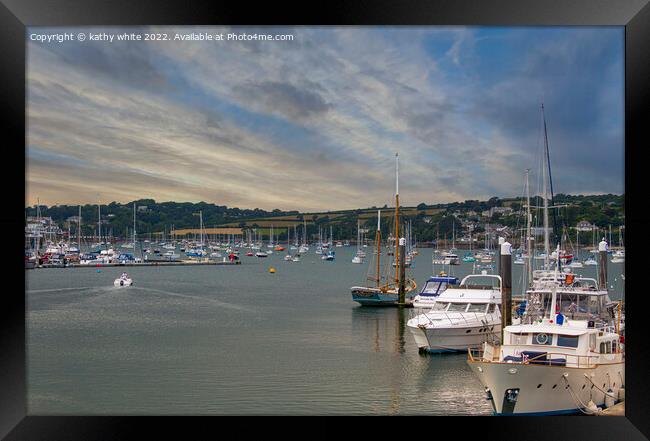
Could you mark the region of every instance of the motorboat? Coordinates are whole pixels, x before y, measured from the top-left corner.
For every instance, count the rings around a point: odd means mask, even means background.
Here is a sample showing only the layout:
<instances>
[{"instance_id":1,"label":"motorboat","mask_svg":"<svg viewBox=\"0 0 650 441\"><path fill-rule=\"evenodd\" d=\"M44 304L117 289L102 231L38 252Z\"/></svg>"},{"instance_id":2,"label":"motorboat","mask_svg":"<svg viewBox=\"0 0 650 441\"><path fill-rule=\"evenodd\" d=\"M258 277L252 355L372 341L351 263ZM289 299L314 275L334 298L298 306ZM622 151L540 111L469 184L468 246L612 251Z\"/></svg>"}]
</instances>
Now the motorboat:
<instances>
[{"instance_id":1,"label":"motorboat","mask_svg":"<svg viewBox=\"0 0 650 441\"><path fill-rule=\"evenodd\" d=\"M470 347L476 346L486 341L493 341L499 334L501 330L501 313L500 309L502 284L501 277L484 271L480 274L472 274L467 276L457 285L449 285L435 300L428 310L408 320L407 325L418 347L421 352L440 353L465 351Z\"/></svg>"},{"instance_id":2,"label":"motorboat","mask_svg":"<svg viewBox=\"0 0 650 441\"><path fill-rule=\"evenodd\" d=\"M322 255L321 258L323 260L327 261L331 261L335 260L335 252L333 251L328 251L327 254Z\"/></svg>"},{"instance_id":3,"label":"motorboat","mask_svg":"<svg viewBox=\"0 0 650 441\"><path fill-rule=\"evenodd\" d=\"M133 283L132 277L131 279L126 272L123 272L119 278L115 279L114 284L114 286L118 287L131 286Z\"/></svg>"}]
</instances>

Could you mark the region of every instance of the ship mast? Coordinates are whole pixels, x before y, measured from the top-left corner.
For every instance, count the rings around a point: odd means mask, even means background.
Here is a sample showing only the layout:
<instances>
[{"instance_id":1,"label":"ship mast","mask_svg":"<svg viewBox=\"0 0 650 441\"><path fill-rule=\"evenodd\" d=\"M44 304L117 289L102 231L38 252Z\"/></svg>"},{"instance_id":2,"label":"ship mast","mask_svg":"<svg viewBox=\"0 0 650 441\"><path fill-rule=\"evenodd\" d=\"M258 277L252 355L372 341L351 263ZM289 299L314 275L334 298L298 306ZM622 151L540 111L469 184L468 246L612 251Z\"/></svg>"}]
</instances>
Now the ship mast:
<instances>
[{"instance_id":1,"label":"ship mast","mask_svg":"<svg viewBox=\"0 0 650 441\"><path fill-rule=\"evenodd\" d=\"M380 267L381 245L381 235L380 218L381 210L378 210L378 217L376 237L377 251L377 271L376 276L377 286L379 286L381 277L380 274Z\"/></svg>"},{"instance_id":2,"label":"ship mast","mask_svg":"<svg viewBox=\"0 0 650 441\"><path fill-rule=\"evenodd\" d=\"M134 212L133 213L133 254L135 257L136 253L136 204L134 201L133 208Z\"/></svg>"},{"instance_id":3,"label":"ship mast","mask_svg":"<svg viewBox=\"0 0 650 441\"><path fill-rule=\"evenodd\" d=\"M79 253L81 256L81 205L79 205L78 227L78 245Z\"/></svg>"},{"instance_id":4,"label":"ship mast","mask_svg":"<svg viewBox=\"0 0 650 441\"><path fill-rule=\"evenodd\" d=\"M545 269L549 269L550 251L549 235L548 200L547 175L548 168L548 148L546 128L546 124L544 114L544 107L542 103L541 109L544 127L544 151L542 161L542 176L543 208L543 217L544 239L544 250L545 254L544 263Z\"/></svg>"},{"instance_id":5,"label":"ship mast","mask_svg":"<svg viewBox=\"0 0 650 441\"><path fill-rule=\"evenodd\" d=\"M533 279L532 259L533 259L532 239L531 234L531 224L530 199L529 174L530 169L526 169L526 189L527 211L526 242L527 240L528 266L527 270L528 276L528 284L530 284Z\"/></svg>"},{"instance_id":6,"label":"ship mast","mask_svg":"<svg viewBox=\"0 0 650 441\"><path fill-rule=\"evenodd\" d=\"M396 286L399 282L399 168L398 153L395 154L396 160L396 192L395 196L396 200L395 205L395 264L395 280Z\"/></svg>"}]
</instances>

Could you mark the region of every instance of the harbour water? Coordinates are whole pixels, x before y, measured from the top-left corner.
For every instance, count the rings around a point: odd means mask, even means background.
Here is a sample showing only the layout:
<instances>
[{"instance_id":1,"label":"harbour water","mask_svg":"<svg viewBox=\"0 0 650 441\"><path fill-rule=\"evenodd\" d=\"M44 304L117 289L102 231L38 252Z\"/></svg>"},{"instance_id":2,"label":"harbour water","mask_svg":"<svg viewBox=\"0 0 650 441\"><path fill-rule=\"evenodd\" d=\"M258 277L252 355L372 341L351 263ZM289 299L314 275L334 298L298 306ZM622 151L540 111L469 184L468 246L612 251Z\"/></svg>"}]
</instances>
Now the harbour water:
<instances>
[{"instance_id":1,"label":"harbour water","mask_svg":"<svg viewBox=\"0 0 650 441\"><path fill-rule=\"evenodd\" d=\"M480 384L465 363L467 354L421 355L405 325L413 309L362 307L352 301L349 288L364 281L368 265L351 263L355 247L335 248L336 260L324 262L312 249L297 262L285 262L281 251L264 258L242 256L241 266L126 267L135 284L126 288L113 287L113 281L125 268L53 268L26 271L28 378L28 413L41 415L252 414L377 414L490 415L491 407ZM411 271L420 286L432 272L432 249L421 249ZM624 291L623 264L609 264L610 298L620 299ZM522 265L513 265L513 295L519 295ZM465 262L451 271L460 277L471 272L473 265ZM573 270L578 274L596 278L596 266ZM270 265L277 269L275 275L268 272Z\"/></svg>"}]
</instances>

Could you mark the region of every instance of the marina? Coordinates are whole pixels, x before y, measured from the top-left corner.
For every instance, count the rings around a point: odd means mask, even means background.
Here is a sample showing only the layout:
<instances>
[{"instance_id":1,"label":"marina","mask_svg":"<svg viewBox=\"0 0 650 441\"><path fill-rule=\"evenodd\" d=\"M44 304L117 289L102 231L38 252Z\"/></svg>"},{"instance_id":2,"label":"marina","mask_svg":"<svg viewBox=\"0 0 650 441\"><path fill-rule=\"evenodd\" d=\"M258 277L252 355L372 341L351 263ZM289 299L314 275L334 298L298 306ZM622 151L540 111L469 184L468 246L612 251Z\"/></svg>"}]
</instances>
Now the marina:
<instances>
[{"instance_id":1,"label":"marina","mask_svg":"<svg viewBox=\"0 0 650 441\"><path fill-rule=\"evenodd\" d=\"M123 270L120 266L102 268L101 274L93 267L26 271L30 359L29 370L30 385L29 412L47 414L56 408L57 414L92 413L193 414L198 405L208 413L231 414L247 413L298 414L493 414L483 387L467 365L467 353L422 355L406 324L418 309L362 307L349 299L349 286L366 275L366 267L350 263L357 250L353 247L338 248L336 261L324 262L313 252L303 255L300 262L286 262L278 252L265 259L244 256L241 264L232 267L199 265L133 266L128 269L135 285L122 288L112 286ZM420 249L412 269L414 278L423 284L433 273L427 257L433 249ZM611 300L622 299L625 282L619 277L620 265L609 264L608 270L612 285ZM513 294L521 293L521 267L513 265ZM474 270L471 264L455 266L455 277L463 278ZM596 267L586 267L578 272L586 277L597 277ZM268 272L270 265L277 270L273 275ZM128 391L128 402L121 391Z\"/></svg>"},{"instance_id":2,"label":"marina","mask_svg":"<svg viewBox=\"0 0 650 441\"><path fill-rule=\"evenodd\" d=\"M623 177L623 56L626 42L624 28L426 27L286 27L287 42L241 40L227 46L172 40L160 45L115 41L109 50L97 42L51 44L29 41L25 216L24 240L28 414L35 415L603 415L620 414L626 396L626 198Z\"/></svg>"}]
</instances>

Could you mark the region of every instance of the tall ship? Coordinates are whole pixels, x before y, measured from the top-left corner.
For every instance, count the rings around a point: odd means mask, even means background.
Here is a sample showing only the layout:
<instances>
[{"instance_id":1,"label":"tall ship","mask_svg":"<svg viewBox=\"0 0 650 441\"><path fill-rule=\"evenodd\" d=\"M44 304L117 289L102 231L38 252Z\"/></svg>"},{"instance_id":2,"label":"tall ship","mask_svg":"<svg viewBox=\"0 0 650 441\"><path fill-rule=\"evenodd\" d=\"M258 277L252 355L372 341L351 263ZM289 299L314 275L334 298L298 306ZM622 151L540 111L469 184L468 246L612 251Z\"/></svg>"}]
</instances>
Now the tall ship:
<instances>
[{"instance_id":1,"label":"tall ship","mask_svg":"<svg viewBox=\"0 0 650 441\"><path fill-rule=\"evenodd\" d=\"M378 211L378 218L375 242L376 249L374 255L375 259L370 264L367 281L373 283L368 286L355 286L351 287L352 300L364 306L393 306L400 305L399 292L400 273L403 269L400 264L399 229L400 224L399 209L399 169L398 154L396 154L396 181L394 227L395 238L393 251L394 265L386 265L382 270L381 261L381 211ZM405 295L417 289L416 281L407 275L404 281ZM412 305L410 296L405 296L404 305Z\"/></svg>"}]
</instances>

